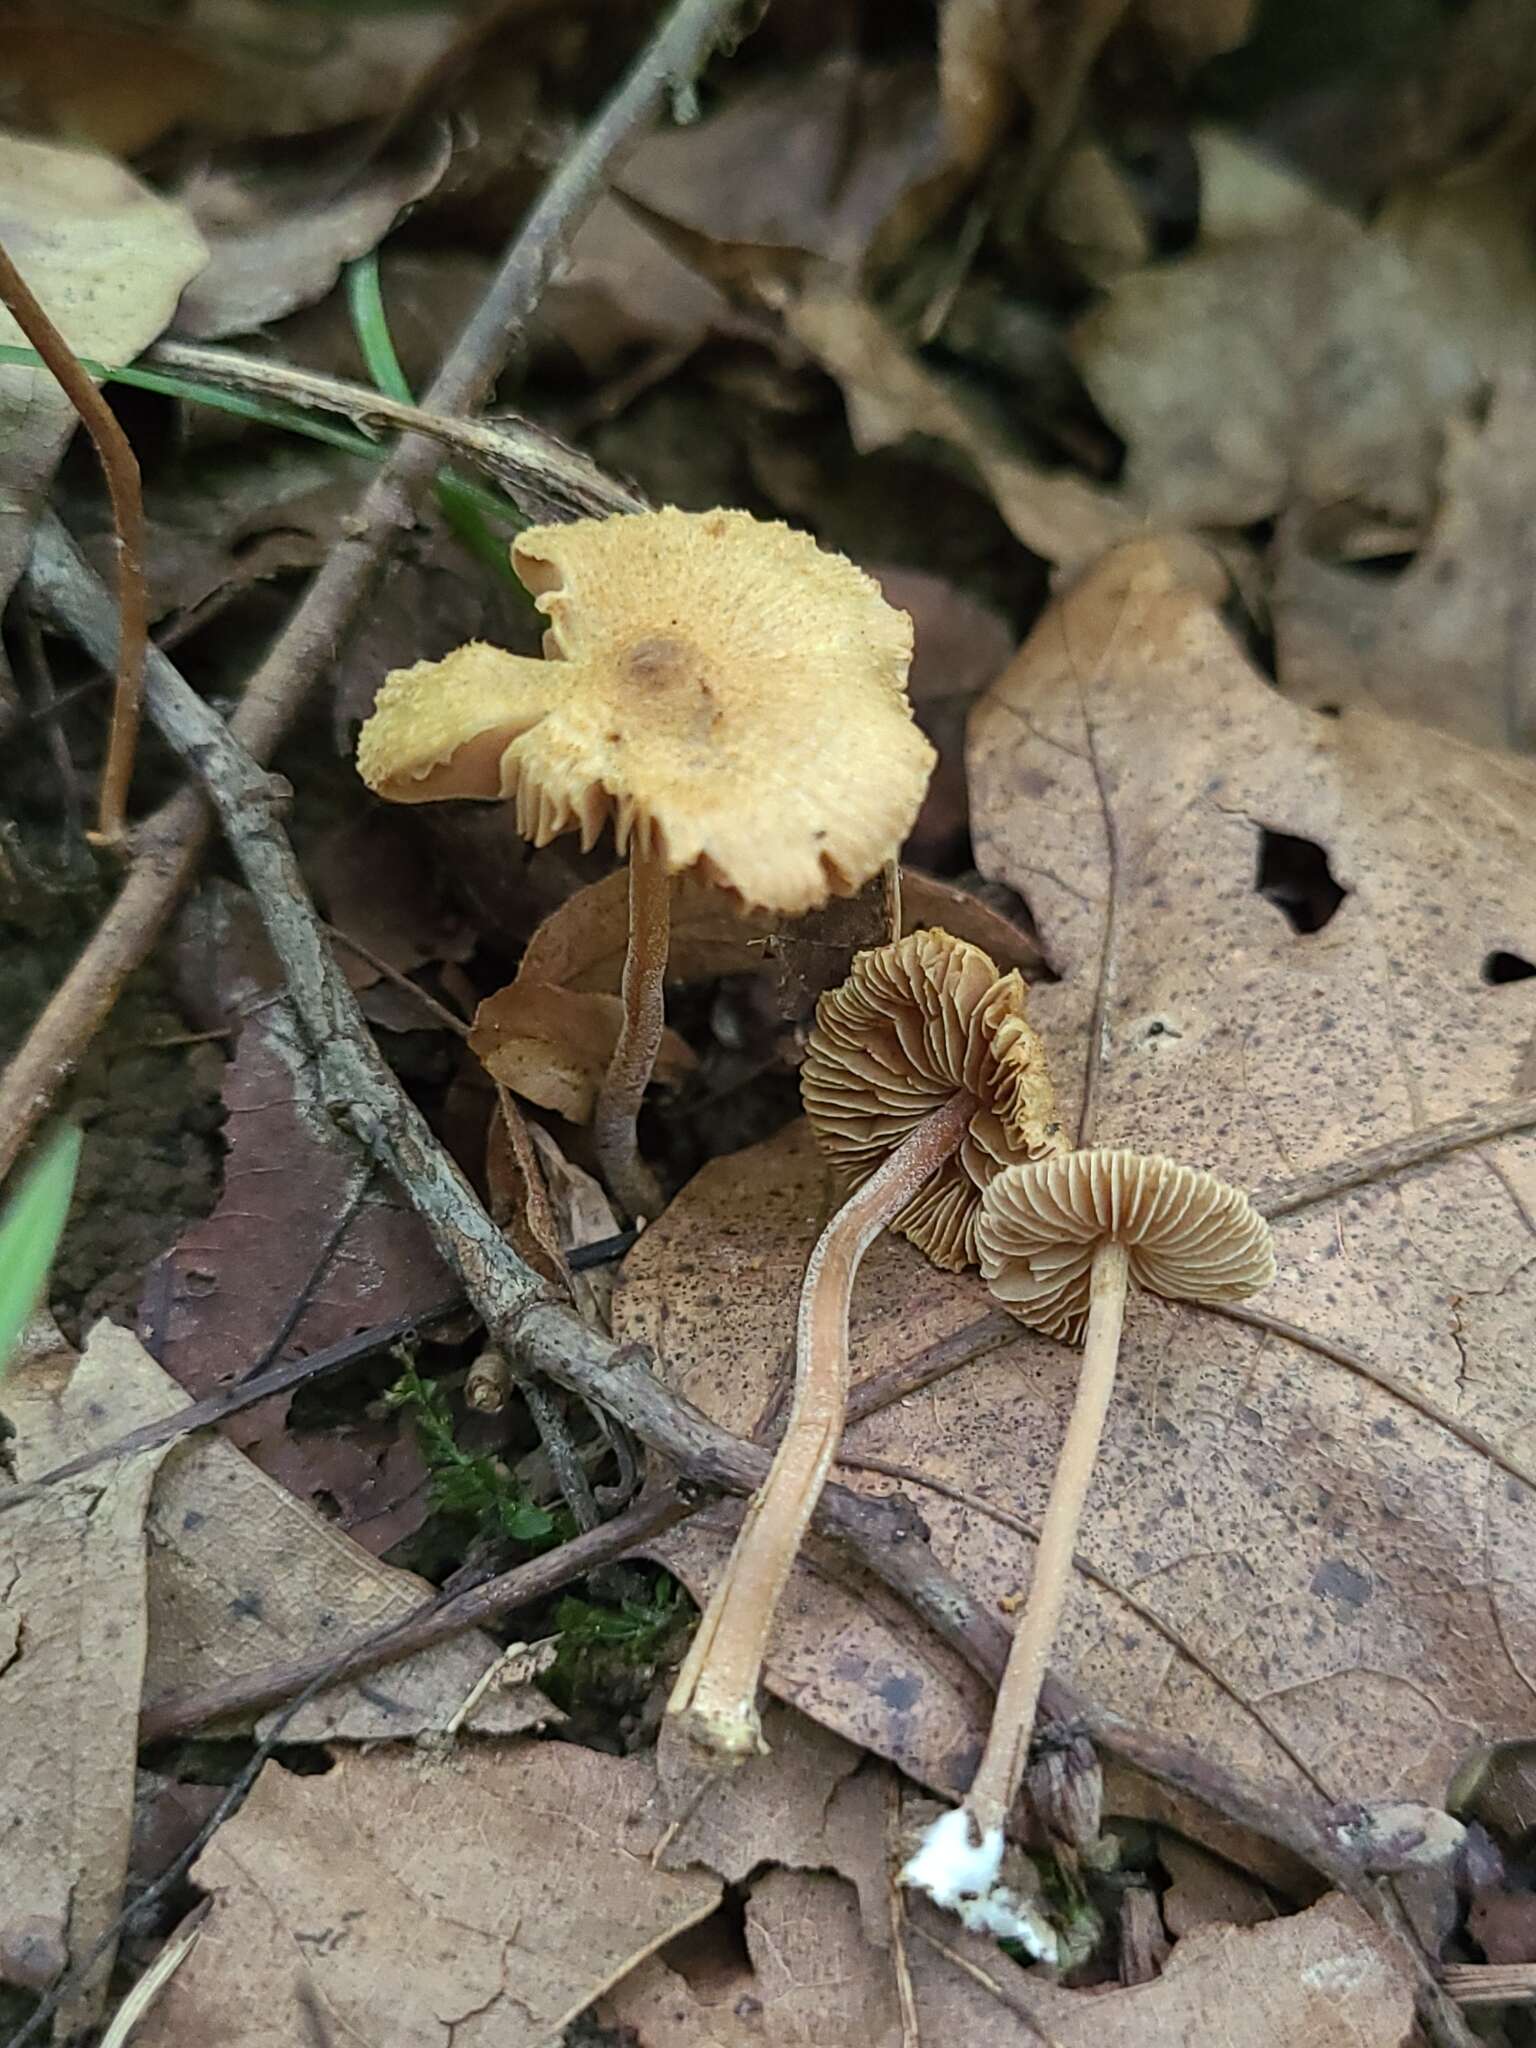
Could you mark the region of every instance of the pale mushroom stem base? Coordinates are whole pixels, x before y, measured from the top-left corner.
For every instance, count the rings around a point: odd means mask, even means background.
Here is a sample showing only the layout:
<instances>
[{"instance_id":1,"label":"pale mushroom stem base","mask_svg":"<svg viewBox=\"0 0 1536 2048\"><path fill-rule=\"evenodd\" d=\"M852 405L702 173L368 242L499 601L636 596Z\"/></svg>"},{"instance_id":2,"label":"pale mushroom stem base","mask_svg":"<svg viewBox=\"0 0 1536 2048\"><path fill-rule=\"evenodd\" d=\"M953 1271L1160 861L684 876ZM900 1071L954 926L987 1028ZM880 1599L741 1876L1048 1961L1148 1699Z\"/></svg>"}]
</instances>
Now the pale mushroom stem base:
<instances>
[{"instance_id":1,"label":"pale mushroom stem base","mask_svg":"<svg viewBox=\"0 0 1536 2048\"><path fill-rule=\"evenodd\" d=\"M964 1090L930 1115L836 1213L819 1238L808 1263L799 1303L794 1397L782 1440L764 1484L749 1506L725 1572L712 1596L669 1700L668 1716L707 1760L730 1766L763 1750L756 1695L773 1621L839 1444L845 1420L849 1382L848 1329L852 1286L866 1251L926 1182L958 1150L977 1102Z\"/></svg>"},{"instance_id":2,"label":"pale mushroom stem base","mask_svg":"<svg viewBox=\"0 0 1536 2048\"><path fill-rule=\"evenodd\" d=\"M987 1746L964 1805L983 1835L1004 1828L1023 1777L1043 1681L1072 1574L1075 1543L1115 1380L1128 1278L1128 1256L1123 1244L1107 1240L1096 1249L1091 1271L1090 1300L1083 1360L1075 1402L1042 1524L1029 1593L996 1700Z\"/></svg>"},{"instance_id":3,"label":"pale mushroom stem base","mask_svg":"<svg viewBox=\"0 0 1536 2048\"><path fill-rule=\"evenodd\" d=\"M638 1153L637 1121L645 1092L653 1073L664 1029L664 983L670 943L671 879L662 861L637 841L631 845L629 868L629 929L622 981L623 1023L596 1105L593 1126L594 1146L606 1186L632 1218L649 1220L659 1215L664 1204L658 1184Z\"/></svg>"}]
</instances>

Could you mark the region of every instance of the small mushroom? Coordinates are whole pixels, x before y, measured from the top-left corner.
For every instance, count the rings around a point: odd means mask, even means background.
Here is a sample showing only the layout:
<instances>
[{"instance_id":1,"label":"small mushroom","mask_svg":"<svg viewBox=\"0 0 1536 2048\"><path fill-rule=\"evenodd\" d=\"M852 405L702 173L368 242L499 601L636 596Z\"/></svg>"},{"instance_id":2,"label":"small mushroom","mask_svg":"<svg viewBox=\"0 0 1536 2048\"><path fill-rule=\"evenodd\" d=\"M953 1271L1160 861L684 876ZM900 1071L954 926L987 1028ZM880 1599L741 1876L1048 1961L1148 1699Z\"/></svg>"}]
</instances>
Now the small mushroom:
<instances>
[{"instance_id":1,"label":"small mushroom","mask_svg":"<svg viewBox=\"0 0 1536 2048\"><path fill-rule=\"evenodd\" d=\"M1004 1829L1024 1772L1043 1679L1071 1575L1075 1541L1114 1382L1128 1281L1172 1299L1212 1302L1240 1299L1267 1287L1276 1270L1270 1227L1242 1193L1216 1177L1168 1158L1125 1150L1087 1149L997 1173L987 1187L976 1229L982 1272L996 1296L1026 1325L1086 1347L1076 1397L1041 1529L1028 1599L1013 1641L982 1760L962 1807L937 1821L901 1875L974 1926L1005 1933L1008 1902L995 1888L1004 1850Z\"/></svg>"},{"instance_id":2,"label":"small mushroom","mask_svg":"<svg viewBox=\"0 0 1536 2048\"><path fill-rule=\"evenodd\" d=\"M636 1149L635 1122L660 1042L673 875L694 873L728 893L739 907L795 915L860 888L894 855L919 808L935 755L913 720L905 689L912 625L850 561L821 550L809 535L732 510L694 514L671 509L526 530L513 544L512 564L548 621L542 662L478 644L389 675L359 740L358 768L372 789L394 802L464 797L513 801L519 833L537 846L570 829L590 848L611 820L619 850L629 852L630 927L623 985L625 1020L593 1118L596 1146L611 1188L633 1213L655 1214L660 1200Z\"/></svg>"},{"instance_id":3,"label":"small mushroom","mask_svg":"<svg viewBox=\"0 0 1536 2048\"><path fill-rule=\"evenodd\" d=\"M925 930L856 958L848 982L821 998L802 1073L802 1097L818 1141L851 1194L822 1232L808 1263L798 1308L794 1394L785 1432L767 1478L750 1506L725 1573L715 1589L669 1701L668 1714L707 1758L733 1764L762 1748L756 1693L772 1622L840 1440L847 1406L849 1297L861 1260L882 1229L895 1226L948 1270L976 1260L975 1223L985 1185L1004 1165L1048 1155L1062 1145L1043 1048L1025 1013L1026 987L1017 971L1002 978L985 952L940 930Z\"/></svg>"}]
</instances>

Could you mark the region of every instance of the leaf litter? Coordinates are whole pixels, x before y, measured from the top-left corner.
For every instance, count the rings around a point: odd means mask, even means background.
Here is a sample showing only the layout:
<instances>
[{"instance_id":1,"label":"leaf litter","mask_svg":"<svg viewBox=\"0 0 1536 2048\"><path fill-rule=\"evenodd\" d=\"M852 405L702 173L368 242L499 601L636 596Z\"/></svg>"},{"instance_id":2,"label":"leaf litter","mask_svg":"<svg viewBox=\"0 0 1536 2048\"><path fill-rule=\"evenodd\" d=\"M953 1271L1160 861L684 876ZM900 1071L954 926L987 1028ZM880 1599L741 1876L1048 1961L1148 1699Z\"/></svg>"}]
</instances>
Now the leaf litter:
<instances>
[{"instance_id":1,"label":"leaf litter","mask_svg":"<svg viewBox=\"0 0 1536 2048\"><path fill-rule=\"evenodd\" d=\"M902 883L907 924L940 923L1026 972L1066 1106L1096 1139L1178 1150L1264 1191L1533 1083L1530 774L1531 723L1524 627L1529 222L1512 119L1524 60L1490 4L1471 10L1505 74L1477 95L1469 59L1413 117L1414 52L1340 178L1285 104L1219 133L1202 119L1202 65L1274 27L1241 0L1155 0L1064 15L948 0L932 58L777 7L700 119L643 139L542 302L522 405L684 504L768 497L876 570L919 619L919 710L945 756ZM771 1662L770 1755L700 1800L634 1694L605 1754L526 1735L556 1715L519 1652L446 1755L343 1746L453 1727L498 1654L476 1635L312 1702L288 1734L333 1745L314 1776L273 1763L197 1864L213 1909L139 2038L296 2039L315 2027L541 2041L586 2006L648 2048L784 2039L1179 2042L1245 2023L1257 2041L1405 2040L1415 1994L1402 1951L1287 1854L1197 1801L1113 1763L1103 1773L1113 1881L1080 1910L1095 1956L1068 1989L891 1894L911 1791L964 1785L991 1705L979 1676L829 1547L810 1545ZM1058 1663L1096 1700L1179 1735L1197 1755L1452 1845L1398 1880L1404 1911L1433 1955L1462 1924L1492 1962L1530 1952L1519 1798L1483 1760L1530 1726L1525 1345L1536 1164L1528 1138L1498 1138L1280 1216L1281 1282L1246 1322L1138 1299ZM4 60L18 119L174 166L183 263L201 225L213 256L181 298L182 331L227 335L281 321L260 347L358 377L335 272L386 235L385 294L413 380L427 378L505 229L573 128L564 94L597 58L593 25L534 7L489 30L438 14L310 21L243 0L196 9L135 104L127 25L45 58L25 32ZM426 1476L409 1434L353 1399L336 1425L275 1403L221 1438L75 1482L46 1533L15 1511L28 1605L0 1686L40 1682L32 1617L90 1625L122 1586L123 1662L59 1667L91 1709L47 1764L90 1794L37 1851L35 1906L0 1928L0 1974L35 1987L112 1916L126 1864L136 1714L399 1619L427 1589L369 1556L420 1520ZM829 1191L802 1129L733 1151L780 1118L813 1002L886 927L878 890L800 928L753 924L683 891L676 910L673 1051L700 1064L655 1115L662 1146L691 1117L714 1153L623 1269L613 1327L654 1346L668 1382L744 1434L774 1425L787 1378L795 1294ZM195 1024L235 1039L224 1200L171 1253L145 1299L147 1334L196 1390L446 1295L448 1282L395 1193L362 1178L312 1087L269 960L223 958ZM468 1017L500 984L539 1013L507 1078L578 1114L602 1063L574 1025L614 1009L624 945L624 879L560 847L529 855L493 813L387 825L301 774L296 830L333 924ZM855 1365L867 1383L938 1342L971 1361L855 1425L839 1478L916 1502L944 1561L988 1610L1015 1611L1075 1374L1056 1346L1001 1329L980 1288L883 1243L854 1302ZM155 604L219 688L232 668L218 607L267 631L287 575L344 539L351 459L303 463L266 426L208 435L182 407L174 463L147 465ZM342 955L386 1044L541 1271L618 1228L572 1130L533 1122L518 1149L471 1062L377 966ZM428 524L337 661L332 720L343 753L384 669L476 636L531 649L530 620ZM125 1332L101 1329L54 1399L69 1428L45 1463L180 1399ZM738 1514L716 1505L652 1548L702 1598ZM671 1611L626 1578L556 1610L574 1643L603 1617ZM488 1485L522 1487L500 1422L457 1452ZM19 552L71 422L33 437ZM171 256L154 272L128 355L172 318ZM570 1277L585 1318L604 1321L611 1267ZM878 498L932 483L934 533ZM73 524L99 527L70 469L62 493ZM1230 635L1273 653L1278 695ZM102 1414L69 1407L109 1367ZM451 1439L457 1408L417 1370Z\"/></svg>"}]
</instances>

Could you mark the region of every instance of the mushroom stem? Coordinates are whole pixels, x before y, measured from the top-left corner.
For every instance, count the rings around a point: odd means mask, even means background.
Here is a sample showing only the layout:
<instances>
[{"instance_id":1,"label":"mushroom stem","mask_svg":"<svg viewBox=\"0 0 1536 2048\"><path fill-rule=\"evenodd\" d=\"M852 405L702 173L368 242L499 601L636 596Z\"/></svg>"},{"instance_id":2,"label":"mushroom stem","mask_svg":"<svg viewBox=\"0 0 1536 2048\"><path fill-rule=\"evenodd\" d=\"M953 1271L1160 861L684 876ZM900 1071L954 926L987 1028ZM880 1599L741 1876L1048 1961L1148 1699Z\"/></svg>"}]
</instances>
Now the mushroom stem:
<instances>
[{"instance_id":1,"label":"mushroom stem","mask_svg":"<svg viewBox=\"0 0 1536 2048\"><path fill-rule=\"evenodd\" d=\"M842 1206L823 1230L808 1262L798 1307L794 1395L785 1431L765 1482L749 1506L724 1575L715 1589L669 1700L667 1713L707 1757L732 1765L763 1751L755 1696L774 1618L841 1438L847 1405L849 1308L853 1284L866 1250L959 1147L977 1103L962 1090L931 1114Z\"/></svg>"},{"instance_id":2,"label":"mushroom stem","mask_svg":"<svg viewBox=\"0 0 1536 2048\"><path fill-rule=\"evenodd\" d=\"M1110 1239L1099 1244L1093 1259L1084 1354L1074 1406L1042 1524L1027 1602L1017 1629L996 1701L986 1748L964 1804L983 1836L1005 1827L1025 1769L1041 1688L1071 1577L1074 1548L1115 1379L1128 1277L1128 1257L1124 1245Z\"/></svg>"},{"instance_id":3,"label":"mushroom stem","mask_svg":"<svg viewBox=\"0 0 1536 2048\"><path fill-rule=\"evenodd\" d=\"M664 1028L664 985L670 939L671 879L662 860L637 838L631 845L629 867L629 927L622 981L623 1023L596 1105L592 1132L599 1164L607 1187L632 1218L654 1218L664 1205L659 1186L639 1155L636 1120L656 1062Z\"/></svg>"}]
</instances>

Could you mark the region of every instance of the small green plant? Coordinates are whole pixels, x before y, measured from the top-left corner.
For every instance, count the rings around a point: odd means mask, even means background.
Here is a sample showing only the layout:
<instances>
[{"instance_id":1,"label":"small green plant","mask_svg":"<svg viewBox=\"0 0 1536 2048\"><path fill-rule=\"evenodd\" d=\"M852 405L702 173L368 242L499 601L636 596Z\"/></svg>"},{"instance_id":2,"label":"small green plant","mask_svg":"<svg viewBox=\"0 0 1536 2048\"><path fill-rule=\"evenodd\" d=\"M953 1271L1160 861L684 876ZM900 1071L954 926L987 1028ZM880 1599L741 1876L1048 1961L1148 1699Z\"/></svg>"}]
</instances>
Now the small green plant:
<instances>
[{"instance_id":1,"label":"small green plant","mask_svg":"<svg viewBox=\"0 0 1536 2048\"><path fill-rule=\"evenodd\" d=\"M456 1440L448 1393L442 1383L423 1377L412 1360L384 1396L387 1405L405 1413L412 1421L429 1475L430 1496L435 1509L447 1518L472 1524L474 1533L526 1545L542 1545L557 1534L556 1518L526 1497L513 1477L496 1458L464 1451Z\"/></svg>"},{"instance_id":2,"label":"small green plant","mask_svg":"<svg viewBox=\"0 0 1536 2048\"><path fill-rule=\"evenodd\" d=\"M0 1377L8 1369L25 1325L40 1300L70 1206L81 1147L81 1132L71 1125L57 1127L28 1168L0 1217Z\"/></svg>"},{"instance_id":3,"label":"small green plant","mask_svg":"<svg viewBox=\"0 0 1536 2048\"><path fill-rule=\"evenodd\" d=\"M556 1661L545 1683L556 1702L568 1709L595 1691L632 1691L638 1678L649 1684L651 1672L670 1640L691 1617L691 1609L677 1580L658 1568L651 1584L641 1595L624 1597L616 1607L575 1596L564 1596L556 1606L552 1628L560 1637Z\"/></svg>"}]
</instances>

